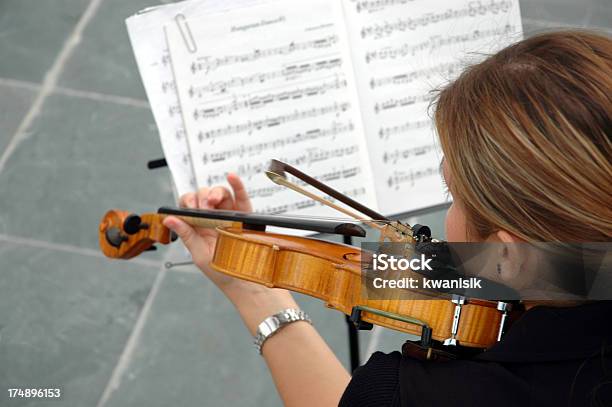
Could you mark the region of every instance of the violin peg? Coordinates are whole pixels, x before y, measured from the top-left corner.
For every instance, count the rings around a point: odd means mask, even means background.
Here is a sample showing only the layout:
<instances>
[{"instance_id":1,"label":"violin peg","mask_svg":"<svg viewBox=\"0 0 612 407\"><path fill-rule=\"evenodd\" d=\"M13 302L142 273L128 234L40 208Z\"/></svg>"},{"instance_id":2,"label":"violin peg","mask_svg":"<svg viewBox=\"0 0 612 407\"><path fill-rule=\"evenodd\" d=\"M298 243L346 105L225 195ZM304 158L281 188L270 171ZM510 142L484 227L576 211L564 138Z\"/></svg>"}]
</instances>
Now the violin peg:
<instances>
[{"instance_id":1,"label":"violin peg","mask_svg":"<svg viewBox=\"0 0 612 407\"><path fill-rule=\"evenodd\" d=\"M122 234L120 229L116 227L108 227L105 232L105 236L108 243L115 248L119 248L123 242L127 241L128 237L126 235Z\"/></svg>"},{"instance_id":2,"label":"violin peg","mask_svg":"<svg viewBox=\"0 0 612 407\"><path fill-rule=\"evenodd\" d=\"M134 257L147 250L151 251L157 249L151 245L157 243L166 244L170 242L170 230L162 225L162 217L156 214L148 213L140 215L115 209L111 209L105 214L100 223L98 230L100 248L105 255L111 258L117 258L128 259Z\"/></svg>"},{"instance_id":3,"label":"violin peg","mask_svg":"<svg viewBox=\"0 0 612 407\"><path fill-rule=\"evenodd\" d=\"M140 216L136 214L130 214L124 219L123 226L124 231L128 234L131 235L135 234L144 229L148 229L149 225L143 222Z\"/></svg>"}]
</instances>

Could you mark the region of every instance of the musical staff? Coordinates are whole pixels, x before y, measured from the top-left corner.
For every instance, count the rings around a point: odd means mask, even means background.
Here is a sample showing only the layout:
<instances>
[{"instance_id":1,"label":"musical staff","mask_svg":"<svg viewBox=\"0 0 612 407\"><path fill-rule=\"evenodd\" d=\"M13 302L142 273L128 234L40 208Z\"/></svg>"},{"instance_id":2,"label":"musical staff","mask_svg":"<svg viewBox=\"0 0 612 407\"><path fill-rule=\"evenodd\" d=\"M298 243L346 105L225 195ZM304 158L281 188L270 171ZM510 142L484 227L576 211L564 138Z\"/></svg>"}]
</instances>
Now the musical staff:
<instances>
[{"instance_id":1,"label":"musical staff","mask_svg":"<svg viewBox=\"0 0 612 407\"><path fill-rule=\"evenodd\" d=\"M191 68L192 75L201 72L206 74L220 67L235 64L255 61L259 59L275 56L283 56L310 49L315 49L328 48L334 45L338 42L338 35L332 35L321 38L300 42L291 42L286 45L263 49L256 49L250 52L233 55L227 55L215 58L208 56L198 58L202 61L196 61L192 63Z\"/></svg>"},{"instance_id":2,"label":"musical staff","mask_svg":"<svg viewBox=\"0 0 612 407\"><path fill-rule=\"evenodd\" d=\"M335 169L316 176L316 178L323 182L329 182L356 177L362 170L360 166L353 166L348 168ZM239 165L235 172L242 178L248 180L259 174L263 174L268 168L268 162L250 164L250 163ZM225 182L227 171L224 171L216 174L208 174L206 186L211 186ZM279 157L280 160L294 166L299 166L305 158L303 156L295 158Z\"/></svg>"},{"instance_id":3,"label":"musical staff","mask_svg":"<svg viewBox=\"0 0 612 407\"><path fill-rule=\"evenodd\" d=\"M295 79L307 74L328 70L333 70L342 66L342 58L330 58L316 61L289 65L277 70L260 73L256 73L244 76L234 77L228 80L224 80L214 81L202 86L192 86L189 90L189 97L193 98L196 97L200 98L207 94L222 94L226 93L232 88L267 82L275 79L282 78L286 80Z\"/></svg>"},{"instance_id":4,"label":"musical staff","mask_svg":"<svg viewBox=\"0 0 612 407\"><path fill-rule=\"evenodd\" d=\"M483 1L470 1L466 7L458 8L450 8L442 12L429 12L416 17L400 18L393 22L376 23L366 26L361 29L361 37L365 39L372 37L375 39L379 39L387 37L397 33L416 30L431 25L468 17L472 18L485 16L489 14L496 15L502 13L506 13L512 8L512 2L509 0L492 0L488 3L483 3Z\"/></svg>"},{"instance_id":5,"label":"musical staff","mask_svg":"<svg viewBox=\"0 0 612 407\"><path fill-rule=\"evenodd\" d=\"M323 204L317 201L310 199L305 199L286 204L278 205L267 205L260 213L278 215L299 210L301 209L310 208L318 206L323 206ZM366 193L365 188L362 187L358 188L354 188L349 190L341 191L344 194L358 199ZM330 199L331 201L335 201L334 199Z\"/></svg>"},{"instance_id":6,"label":"musical staff","mask_svg":"<svg viewBox=\"0 0 612 407\"><path fill-rule=\"evenodd\" d=\"M431 53L443 47L459 44L463 44L488 38L497 37L501 35L506 35L515 31L516 27L512 25L508 24L507 25L486 30L474 30L468 33L464 33L456 35L441 36L439 35L431 36L427 39L419 43L414 44L408 43L403 44L397 47L383 47L370 51L366 52L365 59L367 63L378 61L383 61L389 59L398 59L416 55L421 52L428 51Z\"/></svg>"},{"instance_id":7,"label":"musical staff","mask_svg":"<svg viewBox=\"0 0 612 407\"><path fill-rule=\"evenodd\" d=\"M413 105L418 103L422 103L429 102L433 99L433 93L427 93L422 95L416 95L408 96L397 98L392 97L385 100L381 102L376 102L374 105L374 111L377 115L382 111L389 111L395 109Z\"/></svg>"},{"instance_id":8,"label":"musical staff","mask_svg":"<svg viewBox=\"0 0 612 407\"><path fill-rule=\"evenodd\" d=\"M289 147L295 144L320 139L327 139L331 134L333 142L336 135L344 133L351 132L354 128L353 122L349 122L345 123L333 122L329 128L317 128L298 133L291 136L264 142L260 142L246 145L242 144L237 147L212 153L204 153L202 159L204 164L213 163L224 161L234 158L238 158L242 159L246 156L258 156L267 151L275 151ZM358 151L356 146L350 146L345 149L354 148L353 152Z\"/></svg>"},{"instance_id":9,"label":"musical staff","mask_svg":"<svg viewBox=\"0 0 612 407\"><path fill-rule=\"evenodd\" d=\"M256 198L269 197L275 194L283 192L287 192L286 187L281 186L277 185L273 185L260 188L247 188L247 192L248 196L252 199ZM351 189L342 191L343 194L357 198L358 196L366 194L366 188L362 186ZM292 182L297 185L304 187L309 187L309 185L302 181L298 179L292 179ZM327 197L327 199L333 202L338 201L332 197Z\"/></svg>"},{"instance_id":10,"label":"musical staff","mask_svg":"<svg viewBox=\"0 0 612 407\"><path fill-rule=\"evenodd\" d=\"M433 143L429 145L421 146L417 147L404 149L402 150L396 149L390 152L384 152L383 157L383 163L387 164L396 165L399 160L406 160L410 159L414 157L422 156L432 152L436 151L436 147Z\"/></svg>"},{"instance_id":11,"label":"musical staff","mask_svg":"<svg viewBox=\"0 0 612 407\"><path fill-rule=\"evenodd\" d=\"M341 103L335 102L329 105L318 108L313 108L302 110L296 109L289 113L259 120L252 120L234 125L228 125L224 127L198 133L198 139L201 143L202 141L212 139L240 133L251 133L255 130L262 130L262 128L279 126L286 123L296 121L313 118L330 114L339 114L346 111L351 105L347 102ZM199 118L193 117L197 120Z\"/></svg>"},{"instance_id":12,"label":"musical staff","mask_svg":"<svg viewBox=\"0 0 612 407\"><path fill-rule=\"evenodd\" d=\"M429 79L435 77L445 76L449 77L458 72L462 69L463 64L459 62L445 62L429 68L424 68L409 72L398 74L394 74L377 78L372 78L370 81L370 87L373 89L391 85L399 85L408 84L419 79Z\"/></svg>"},{"instance_id":13,"label":"musical staff","mask_svg":"<svg viewBox=\"0 0 612 407\"><path fill-rule=\"evenodd\" d=\"M390 136L399 135L406 133L410 130L420 129L422 128L431 127L433 124L430 119L423 119L425 120L410 121L399 125L384 127L380 128L378 134L380 139L388 140Z\"/></svg>"},{"instance_id":14,"label":"musical staff","mask_svg":"<svg viewBox=\"0 0 612 407\"><path fill-rule=\"evenodd\" d=\"M388 177L387 184L389 187L397 190L405 186L411 187L415 186L415 182L421 179L433 176L434 175L439 175L439 167L426 167L428 168L410 170L408 171L393 171L392 175Z\"/></svg>"},{"instance_id":15,"label":"musical staff","mask_svg":"<svg viewBox=\"0 0 612 407\"><path fill-rule=\"evenodd\" d=\"M223 104L210 107L196 109L193 116L197 119L201 118L205 119L215 117L224 114L231 114L243 109L248 109L252 110L265 108L275 103L282 103L293 100L322 95L331 90L344 89L347 85L347 80L336 78L334 80L307 87L300 87L293 89L253 96L234 97L230 102Z\"/></svg>"},{"instance_id":16,"label":"musical staff","mask_svg":"<svg viewBox=\"0 0 612 407\"><path fill-rule=\"evenodd\" d=\"M255 188L247 188L247 194L251 199L262 198L270 197L286 190L285 186L274 185L270 186Z\"/></svg>"},{"instance_id":17,"label":"musical staff","mask_svg":"<svg viewBox=\"0 0 612 407\"><path fill-rule=\"evenodd\" d=\"M401 5L405 5L407 3L415 1L413 0L368 0L364 1L356 0L352 0L355 4L355 10L359 13L366 11L370 13L378 11L393 6Z\"/></svg>"}]
</instances>

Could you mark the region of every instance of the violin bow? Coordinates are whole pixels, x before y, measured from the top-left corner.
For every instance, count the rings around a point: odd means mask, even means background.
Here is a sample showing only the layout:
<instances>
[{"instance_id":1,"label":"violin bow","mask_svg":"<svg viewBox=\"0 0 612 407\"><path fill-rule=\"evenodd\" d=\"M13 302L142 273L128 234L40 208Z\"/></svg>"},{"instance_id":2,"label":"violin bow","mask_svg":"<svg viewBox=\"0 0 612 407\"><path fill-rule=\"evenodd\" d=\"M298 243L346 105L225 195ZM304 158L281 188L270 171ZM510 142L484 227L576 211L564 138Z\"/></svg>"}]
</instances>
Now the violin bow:
<instances>
[{"instance_id":1,"label":"violin bow","mask_svg":"<svg viewBox=\"0 0 612 407\"><path fill-rule=\"evenodd\" d=\"M407 238L411 240L415 239L413 228L398 221L394 221L354 200L342 193L306 174L294 167L278 160L272 159L266 174L271 181L279 185L284 186L347 215L381 232L381 240L386 237L394 241L403 241ZM286 173L290 174L299 179L305 183L334 198L353 209L366 216L366 218L335 203L329 200L319 196L301 187L292 182L287 178ZM394 231L388 230L390 226ZM381 221L385 225L380 225Z\"/></svg>"}]
</instances>

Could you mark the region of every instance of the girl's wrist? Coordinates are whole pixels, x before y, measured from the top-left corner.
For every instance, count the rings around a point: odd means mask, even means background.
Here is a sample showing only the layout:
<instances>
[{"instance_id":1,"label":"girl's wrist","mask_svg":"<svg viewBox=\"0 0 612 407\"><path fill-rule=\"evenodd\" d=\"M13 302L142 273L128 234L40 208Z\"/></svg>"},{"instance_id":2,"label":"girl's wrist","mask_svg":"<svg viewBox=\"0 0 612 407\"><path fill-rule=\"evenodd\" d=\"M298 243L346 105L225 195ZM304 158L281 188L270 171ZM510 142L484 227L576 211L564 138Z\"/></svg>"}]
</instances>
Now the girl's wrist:
<instances>
[{"instance_id":1,"label":"girl's wrist","mask_svg":"<svg viewBox=\"0 0 612 407\"><path fill-rule=\"evenodd\" d=\"M254 335L259 324L266 318L287 308L298 308L297 304L289 292L283 289L270 288L250 282L241 282L247 284L231 284L223 289L224 293L236 308L250 333Z\"/></svg>"}]
</instances>

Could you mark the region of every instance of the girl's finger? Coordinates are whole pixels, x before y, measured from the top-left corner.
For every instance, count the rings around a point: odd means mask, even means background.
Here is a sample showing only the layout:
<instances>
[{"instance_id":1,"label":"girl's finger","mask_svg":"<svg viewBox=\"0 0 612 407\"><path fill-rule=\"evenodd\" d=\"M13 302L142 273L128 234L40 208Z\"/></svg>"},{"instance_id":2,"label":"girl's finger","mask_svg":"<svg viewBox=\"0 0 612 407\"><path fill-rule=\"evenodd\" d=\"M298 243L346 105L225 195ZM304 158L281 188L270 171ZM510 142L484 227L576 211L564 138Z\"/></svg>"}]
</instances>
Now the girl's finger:
<instances>
[{"instance_id":1,"label":"girl's finger","mask_svg":"<svg viewBox=\"0 0 612 407\"><path fill-rule=\"evenodd\" d=\"M240 178L237 174L233 173L228 173L227 180L231 187L235 198L235 209L246 212L252 212L252 206L246 190Z\"/></svg>"},{"instance_id":2,"label":"girl's finger","mask_svg":"<svg viewBox=\"0 0 612 407\"><path fill-rule=\"evenodd\" d=\"M183 195L179 198L179 206L181 207L192 208L196 208L197 206L196 194L195 192L191 192Z\"/></svg>"}]
</instances>

